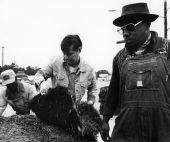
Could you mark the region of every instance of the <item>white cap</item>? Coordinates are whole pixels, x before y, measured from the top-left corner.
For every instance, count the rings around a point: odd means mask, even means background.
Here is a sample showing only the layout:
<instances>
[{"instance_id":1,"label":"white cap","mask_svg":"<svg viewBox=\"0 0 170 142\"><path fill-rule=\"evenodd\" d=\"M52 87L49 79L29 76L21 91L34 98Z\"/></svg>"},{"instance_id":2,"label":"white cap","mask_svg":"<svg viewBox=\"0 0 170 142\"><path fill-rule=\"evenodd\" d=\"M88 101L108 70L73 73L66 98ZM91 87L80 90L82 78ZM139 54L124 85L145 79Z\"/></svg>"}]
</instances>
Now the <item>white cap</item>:
<instances>
[{"instance_id":1,"label":"white cap","mask_svg":"<svg viewBox=\"0 0 170 142\"><path fill-rule=\"evenodd\" d=\"M15 72L11 69L7 70L6 70L1 73L2 81L2 85L5 85L13 83L15 80L15 76L16 76Z\"/></svg>"}]
</instances>

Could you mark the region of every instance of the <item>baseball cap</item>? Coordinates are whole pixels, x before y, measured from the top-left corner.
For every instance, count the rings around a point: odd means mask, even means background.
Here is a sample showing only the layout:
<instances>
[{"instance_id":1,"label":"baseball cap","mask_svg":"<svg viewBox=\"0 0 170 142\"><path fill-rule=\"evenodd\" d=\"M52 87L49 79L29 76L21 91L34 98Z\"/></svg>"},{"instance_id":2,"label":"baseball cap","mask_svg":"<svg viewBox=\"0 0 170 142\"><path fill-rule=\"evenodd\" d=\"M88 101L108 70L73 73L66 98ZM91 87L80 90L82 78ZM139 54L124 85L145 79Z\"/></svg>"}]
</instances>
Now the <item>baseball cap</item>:
<instances>
[{"instance_id":1,"label":"baseball cap","mask_svg":"<svg viewBox=\"0 0 170 142\"><path fill-rule=\"evenodd\" d=\"M1 73L2 81L2 85L5 85L13 83L15 80L15 76L16 76L15 72L11 69L7 70L6 70Z\"/></svg>"}]
</instances>

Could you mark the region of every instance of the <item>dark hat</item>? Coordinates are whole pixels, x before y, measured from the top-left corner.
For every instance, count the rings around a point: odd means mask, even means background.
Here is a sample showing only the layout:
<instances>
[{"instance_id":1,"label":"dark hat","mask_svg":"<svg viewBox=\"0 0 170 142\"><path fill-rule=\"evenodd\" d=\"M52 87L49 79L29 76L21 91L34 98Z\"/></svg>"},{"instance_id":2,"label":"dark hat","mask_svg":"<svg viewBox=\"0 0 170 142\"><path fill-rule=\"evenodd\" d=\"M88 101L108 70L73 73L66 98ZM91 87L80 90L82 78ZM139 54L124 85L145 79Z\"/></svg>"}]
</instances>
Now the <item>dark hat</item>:
<instances>
[{"instance_id":1,"label":"dark hat","mask_svg":"<svg viewBox=\"0 0 170 142\"><path fill-rule=\"evenodd\" d=\"M116 18L113 22L114 25L119 26L123 26L125 24L132 22L137 22L141 20L148 21L146 22L151 22L155 21L158 17L158 15L154 14L150 14L147 4L148 3L136 3L132 4L126 5L122 8L122 13L120 17Z\"/></svg>"}]
</instances>

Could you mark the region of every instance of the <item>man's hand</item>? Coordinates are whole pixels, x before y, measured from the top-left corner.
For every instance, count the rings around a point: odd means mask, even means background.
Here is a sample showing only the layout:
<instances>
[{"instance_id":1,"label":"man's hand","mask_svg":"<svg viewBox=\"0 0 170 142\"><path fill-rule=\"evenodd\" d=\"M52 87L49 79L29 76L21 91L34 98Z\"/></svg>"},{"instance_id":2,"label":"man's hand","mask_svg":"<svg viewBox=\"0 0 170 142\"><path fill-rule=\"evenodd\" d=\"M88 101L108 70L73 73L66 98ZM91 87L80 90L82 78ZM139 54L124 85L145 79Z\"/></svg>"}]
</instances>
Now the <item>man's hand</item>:
<instances>
[{"instance_id":1,"label":"man's hand","mask_svg":"<svg viewBox=\"0 0 170 142\"><path fill-rule=\"evenodd\" d=\"M44 95L46 94L48 90L46 82L45 81L41 83L40 88L40 92L43 96Z\"/></svg>"},{"instance_id":2,"label":"man's hand","mask_svg":"<svg viewBox=\"0 0 170 142\"><path fill-rule=\"evenodd\" d=\"M40 92L43 96L44 95L47 93L48 89L44 88L45 89L40 90Z\"/></svg>"},{"instance_id":3,"label":"man's hand","mask_svg":"<svg viewBox=\"0 0 170 142\"><path fill-rule=\"evenodd\" d=\"M92 105L94 104L92 100L91 100L87 102L87 104Z\"/></svg>"},{"instance_id":4,"label":"man's hand","mask_svg":"<svg viewBox=\"0 0 170 142\"><path fill-rule=\"evenodd\" d=\"M101 128L100 134L103 141L105 142L109 142L111 139L109 135L109 132L110 128L108 122L104 121L103 122Z\"/></svg>"}]
</instances>

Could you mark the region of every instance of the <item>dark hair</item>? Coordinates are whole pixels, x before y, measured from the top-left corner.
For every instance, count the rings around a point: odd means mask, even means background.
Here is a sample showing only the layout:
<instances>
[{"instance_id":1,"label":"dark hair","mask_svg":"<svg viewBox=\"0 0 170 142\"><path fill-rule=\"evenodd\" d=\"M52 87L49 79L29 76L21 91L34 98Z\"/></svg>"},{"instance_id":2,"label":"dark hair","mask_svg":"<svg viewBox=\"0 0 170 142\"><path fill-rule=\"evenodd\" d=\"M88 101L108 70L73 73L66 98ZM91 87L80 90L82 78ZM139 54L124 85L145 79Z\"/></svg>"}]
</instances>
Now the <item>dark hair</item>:
<instances>
[{"instance_id":1,"label":"dark hair","mask_svg":"<svg viewBox=\"0 0 170 142\"><path fill-rule=\"evenodd\" d=\"M62 52L67 54L69 52L69 48L72 44L73 46L73 50L76 51L81 51L82 47L82 43L80 37L77 35L68 35L66 36L65 36L61 43L61 48Z\"/></svg>"}]
</instances>

